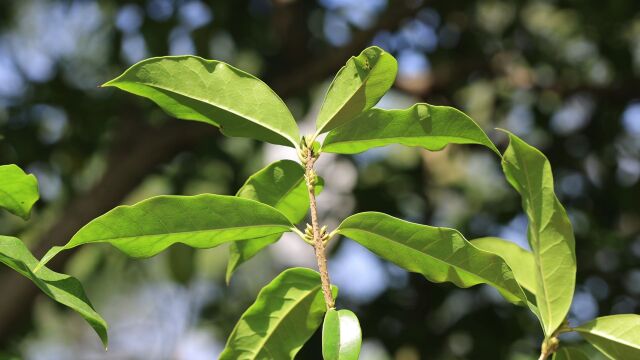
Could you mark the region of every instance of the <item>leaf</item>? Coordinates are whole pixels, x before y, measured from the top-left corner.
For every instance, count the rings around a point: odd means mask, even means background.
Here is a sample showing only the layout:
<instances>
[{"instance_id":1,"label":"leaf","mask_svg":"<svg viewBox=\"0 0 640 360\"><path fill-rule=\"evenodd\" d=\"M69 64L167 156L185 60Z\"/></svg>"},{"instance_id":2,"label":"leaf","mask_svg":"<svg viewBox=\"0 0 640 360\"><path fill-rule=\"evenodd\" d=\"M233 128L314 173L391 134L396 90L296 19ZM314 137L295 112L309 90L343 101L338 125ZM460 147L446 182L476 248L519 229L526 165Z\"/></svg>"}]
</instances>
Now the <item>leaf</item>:
<instances>
[{"instance_id":1,"label":"leaf","mask_svg":"<svg viewBox=\"0 0 640 360\"><path fill-rule=\"evenodd\" d=\"M561 347L554 353L553 360L589 360L589 357L583 351L578 348L574 347Z\"/></svg>"},{"instance_id":2,"label":"leaf","mask_svg":"<svg viewBox=\"0 0 640 360\"><path fill-rule=\"evenodd\" d=\"M29 219L32 206L39 198L37 178L31 174L27 175L23 170L14 164L0 166L0 208L3 208L16 215L26 220Z\"/></svg>"},{"instance_id":3,"label":"leaf","mask_svg":"<svg viewBox=\"0 0 640 360\"><path fill-rule=\"evenodd\" d=\"M93 220L78 231L64 247L53 247L40 262L44 264L62 250L69 249L83 244L104 242L109 243L128 255L137 258L149 257L157 254L173 244L180 243L196 248L211 248L226 242L249 239L286 232L292 225L284 215L272 207L252 200L229 196L204 194L195 196L180 196L166 195L154 197L130 206L120 206Z\"/></svg>"},{"instance_id":4,"label":"leaf","mask_svg":"<svg viewBox=\"0 0 640 360\"><path fill-rule=\"evenodd\" d=\"M509 133L510 142L502 161L503 170L509 182L522 196L522 206L529 220L528 237L534 258L535 296L544 333L548 338L562 324L569 310L572 300L575 286L576 266L574 237L572 227L565 210L555 195L551 166L543 154L514 135Z\"/></svg>"},{"instance_id":5,"label":"leaf","mask_svg":"<svg viewBox=\"0 0 640 360\"><path fill-rule=\"evenodd\" d=\"M640 315L634 314L622 314L620 315L615 315L600 317L573 329L579 333L590 343L600 351L611 359L615 360L622 359L640 359Z\"/></svg>"},{"instance_id":6,"label":"leaf","mask_svg":"<svg viewBox=\"0 0 640 360\"><path fill-rule=\"evenodd\" d=\"M535 279L533 271L535 268L535 261L532 253L522 248L513 242L503 239L495 237L486 237L473 240L470 242L475 246L481 249L495 254L504 259L507 264L512 270L516 280L520 286L533 294L535 293Z\"/></svg>"},{"instance_id":7,"label":"leaf","mask_svg":"<svg viewBox=\"0 0 640 360\"><path fill-rule=\"evenodd\" d=\"M354 313L348 310L340 310L330 309L325 315L322 336L322 350L324 360L357 360L360 352L362 337L359 321Z\"/></svg>"},{"instance_id":8,"label":"leaf","mask_svg":"<svg viewBox=\"0 0 640 360\"><path fill-rule=\"evenodd\" d=\"M297 223L303 219L307 213L309 208L309 198L304 178L304 169L299 163L289 160L281 160L271 164L252 175L238 191L237 196L258 201L271 206L279 210L293 223Z\"/></svg>"},{"instance_id":9,"label":"leaf","mask_svg":"<svg viewBox=\"0 0 640 360\"><path fill-rule=\"evenodd\" d=\"M304 169L299 163L289 160L282 160L273 163L262 169L250 177L238 192L237 196L258 201L271 206L282 212L294 224L300 222L307 214L309 207L309 197L304 178ZM230 256L225 277L228 284L234 271L243 263L251 258L264 248L280 239L280 234L260 238L234 242L229 246ZM315 190L319 193L324 185L320 177Z\"/></svg>"},{"instance_id":10,"label":"leaf","mask_svg":"<svg viewBox=\"0 0 640 360\"><path fill-rule=\"evenodd\" d=\"M516 304L526 305L526 296L515 280L511 270L502 258L477 248L470 243L457 231L449 228L433 227L407 222L382 213L366 212L353 215L344 220L337 229L337 232L359 243L377 255L411 272L419 273L432 282L451 282L460 287L465 288L479 284L487 284L493 286L509 301Z\"/></svg>"},{"instance_id":11,"label":"leaf","mask_svg":"<svg viewBox=\"0 0 640 360\"><path fill-rule=\"evenodd\" d=\"M263 82L257 78L225 63L213 60L207 60L194 56L167 56L147 59L135 64L118 77L104 84L103 86L114 86L128 92L148 98L157 104L170 115L180 119L204 122L221 128L221 132L228 136L247 137L282 145L297 147L300 139L297 124L283 101Z\"/></svg>"},{"instance_id":12,"label":"leaf","mask_svg":"<svg viewBox=\"0 0 640 360\"><path fill-rule=\"evenodd\" d=\"M292 268L283 272L260 291L256 300L241 317L228 339L226 346L219 359L223 360L276 359L280 360L293 359L303 345L319 327L326 309L321 287L320 274L314 271L304 268ZM333 291L335 296L338 289L334 287Z\"/></svg>"},{"instance_id":13,"label":"leaf","mask_svg":"<svg viewBox=\"0 0 640 360\"><path fill-rule=\"evenodd\" d=\"M95 310L87 297L81 284L76 278L63 274L55 272L45 267L40 270L37 275L33 272L38 262L26 247L22 241L16 238L0 235L0 262L3 263L29 279L47 295L56 301L72 309L77 312L85 319L98 335L106 349L108 344L107 325L105 321Z\"/></svg>"},{"instance_id":14,"label":"leaf","mask_svg":"<svg viewBox=\"0 0 640 360\"><path fill-rule=\"evenodd\" d=\"M397 71L397 61L389 54L377 46L373 46L364 50L356 57L351 57L347 62L338 72L330 86L320 109L316 123L317 134L329 131L351 120L356 116L374 106L393 84Z\"/></svg>"},{"instance_id":15,"label":"leaf","mask_svg":"<svg viewBox=\"0 0 640 360\"><path fill-rule=\"evenodd\" d=\"M431 151L437 151L441 150L450 143L461 144L478 144L483 145L500 155L495 146L480 127L469 117L459 110L445 106L437 106L421 103L404 110L386 110L374 108L361 114L348 123L331 131L326 138L321 151L334 153L351 154L362 152L372 148L394 144L421 147Z\"/></svg>"}]
</instances>

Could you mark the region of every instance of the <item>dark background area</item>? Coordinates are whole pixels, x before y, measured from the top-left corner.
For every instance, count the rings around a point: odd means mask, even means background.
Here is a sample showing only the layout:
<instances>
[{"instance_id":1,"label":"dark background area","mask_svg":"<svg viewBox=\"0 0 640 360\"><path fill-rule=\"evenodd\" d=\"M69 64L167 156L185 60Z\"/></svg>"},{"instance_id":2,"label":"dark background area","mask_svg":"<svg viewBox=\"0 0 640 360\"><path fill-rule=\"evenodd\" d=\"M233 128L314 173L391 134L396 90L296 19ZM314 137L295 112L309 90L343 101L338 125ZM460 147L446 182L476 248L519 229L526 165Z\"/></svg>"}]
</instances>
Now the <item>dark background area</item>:
<instances>
[{"instance_id":1,"label":"dark background area","mask_svg":"<svg viewBox=\"0 0 640 360\"><path fill-rule=\"evenodd\" d=\"M552 163L558 195L568 211L576 232L578 282L570 317L573 325L600 315L639 312L640 281L640 3L635 0L602 1L536 0L523 1L243 0L205 2L174 0L118 1L13 0L0 3L0 164L15 163L38 176L42 198L27 224L6 213L0 215L0 233L21 236L39 258L51 246L63 244L86 222L118 205L160 194L234 193L251 173L279 157L293 157L292 150L241 139L227 139L211 126L168 118L151 101L99 86L142 58L172 54L193 54L226 61L263 79L286 101L305 133L309 133L329 82L346 60L371 44L381 46L399 59L399 75L393 89L381 102L380 107L405 108L416 102L455 106L470 114L503 150L506 138L494 128L507 128L542 150ZM2 267L0 276L0 357L34 359L214 359L241 313L249 306L260 288L284 268L296 265L315 267L310 247L287 237L242 267L228 288L224 283L226 248L197 251L178 246L150 260L133 261L108 246L89 246L56 258L51 267L80 278L94 304L110 324L111 348L104 354L96 337L77 315L51 303L29 281ZM527 310L509 305L487 287L459 289L450 284L433 284L381 261L352 241L333 241L329 271L342 291L337 306L354 310L360 319L364 335L362 359L535 359L542 331ZM455 227L469 239L490 235L500 236L526 246L526 223L517 194L504 181L497 158L481 146L451 146L438 154L412 148L390 147L355 156L325 156L318 167L328 186L319 199L322 220L332 227L352 212L376 210L424 224ZM299 352L299 359L320 359L319 333Z\"/></svg>"}]
</instances>

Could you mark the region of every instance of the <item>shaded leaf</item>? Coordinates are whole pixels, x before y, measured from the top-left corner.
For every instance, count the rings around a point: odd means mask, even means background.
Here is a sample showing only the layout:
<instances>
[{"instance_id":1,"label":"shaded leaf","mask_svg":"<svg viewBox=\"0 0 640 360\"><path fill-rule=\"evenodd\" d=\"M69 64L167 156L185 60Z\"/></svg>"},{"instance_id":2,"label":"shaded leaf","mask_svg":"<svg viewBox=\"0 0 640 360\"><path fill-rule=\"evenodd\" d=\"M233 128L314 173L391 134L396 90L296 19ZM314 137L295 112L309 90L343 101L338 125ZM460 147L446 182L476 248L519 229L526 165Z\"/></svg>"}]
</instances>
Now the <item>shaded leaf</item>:
<instances>
[{"instance_id":1,"label":"shaded leaf","mask_svg":"<svg viewBox=\"0 0 640 360\"><path fill-rule=\"evenodd\" d=\"M227 242L278 234L288 231L292 225L284 215L274 208L252 200L229 196L204 194L195 196L159 196L148 199L131 206L120 206L93 220L78 231L64 247L53 247L40 262L44 264L62 250L72 248L83 244L104 242L109 243L128 255L137 258L149 257L157 254L173 244L180 243L197 248L211 248Z\"/></svg>"},{"instance_id":2,"label":"shaded leaf","mask_svg":"<svg viewBox=\"0 0 640 360\"><path fill-rule=\"evenodd\" d=\"M621 314L602 317L597 318L587 323L572 329L579 333L590 343L600 351L611 359L615 360L624 359L640 359L640 315L634 314Z\"/></svg>"},{"instance_id":3,"label":"shaded leaf","mask_svg":"<svg viewBox=\"0 0 640 360\"><path fill-rule=\"evenodd\" d=\"M433 282L450 282L464 288L479 284L487 284L493 286L511 303L526 305L526 296L515 280L511 270L503 259L498 256L476 248L457 231L449 228L433 227L407 222L382 213L366 212L353 215L344 220L338 228L337 232L359 243L379 256L409 271L421 274Z\"/></svg>"},{"instance_id":4,"label":"shaded leaf","mask_svg":"<svg viewBox=\"0 0 640 360\"><path fill-rule=\"evenodd\" d=\"M229 244L229 256L225 278L226 283L229 284L233 275L240 265L241 265L252 258L265 248L270 245L276 242L281 238L282 234L277 234L253 239L237 241Z\"/></svg>"},{"instance_id":5,"label":"shaded leaf","mask_svg":"<svg viewBox=\"0 0 640 360\"><path fill-rule=\"evenodd\" d=\"M280 360L293 359L298 351L319 327L326 309L321 287L320 274L314 271L304 268L292 268L283 272L260 291L256 300L241 317L230 336L224 350L220 356L219 360L235 360L276 359ZM338 290L334 287L334 296Z\"/></svg>"},{"instance_id":6,"label":"shaded leaf","mask_svg":"<svg viewBox=\"0 0 640 360\"><path fill-rule=\"evenodd\" d=\"M561 347L553 354L553 360L590 360L587 354L578 348L574 347Z\"/></svg>"},{"instance_id":7,"label":"shaded leaf","mask_svg":"<svg viewBox=\"0 0 640 360\"><path fill-rule=\"evenodd\" d=\"M350 154L362 152L375 147L397 144L420 147L433 151L439 151L450 143L461 144L478 144L483 145L500 155L495 146L480 127L469 117L459 110L445 106L435 106L427 104L416 104L409 108L402 110L386 110L374 108L363 113L348 123L330 132L323 143L322 152Z\"/></svg>"},{"instance_id":8,"label":"shaded leaf","mask_svg":"<svg viewBox=\"0 0 640 360\"><path fill-rule=\"evenodd\" d=\"M104 84L103 86L114 86L131 93L148 98L157 104L170 115L180 119L200 121L220 127L222 133L228 136L247 137L282 145L297 147L300 137L296 122L284 103L264 82L249 74L222 62L204 59L194 56L166 56L146 59L135 64L118 77Z\"/></svg>"},{"instance_id":9,"label":"shaded leaf","mask_svg":"<svg viewBox=\"0 0 640 360\"><path fill-rule=\"evenodd\" d=\"M523 208L529 220L528 237L534 258L535 296L541 322L546 336L550 336L563 322L569 310L573 297L575 285L576 265L573 230L565 210L555 195L551 167L547 159L541 152L527 144L513 134L509 134L510 142L502 161L503 170L509 182L521 195Z\"/></svg>"},{"instance_id":10,"label":"shaded leaf","mask_svg":"<svg viewBox=\"0 0 640 360\"><path fill-rule=\"evenodd\" d=\"M39 198L37 178L31 174L27 175L23 170L14 164L0 166L0 208L3 208L16 215L26 220L30 217L31 209L33 205Z\"/></svg>"},{"instance_id":11,"label":"shaded leaf","mask_svg":"<svg viewBox=\"0 0 640 360\"><path fill-rule=\"evenodd\" d=\"M296 223L302 220L308 212L309 206L309 198L304 179L304 169L299 163L289 160L281 160L271 164L252 175L238 191L237 196L258 201L271 206L277 209L285 215L292 223Z\"/></svg>"},{"instance_id":12,"label":"shaded leaf","mask_svg":"<svg viewBox=\"0 0 640 360\"><path fill-rule=\"evenodd\" d=\"M95 310L87 297L81 284L76 278L63 274L55 272L45 267L41 268L36 275L34 270L38 262L26 247L22 241L16 238L0 235L0 262L15 270L22 275L28 278L47 295L54 300L72 309L77 312L85 319L98 335L106 349L108 344L107 325L105 321Z\"/></svg>"},{"instance_id":13,"label":"shaded leaf","mask_svg":"<svg viewBox=\"0 0 640 360\"><path fill-rule=\"evenodd\" d=\"M318 115L316 123L317 134L329 131L351 120L362 112L367 110L374 106L393 84L397 71L397 62L391 55L380 48L373 46L362 51L360 55L350 58L345 65L339 70L329 88Z\"/></svg>"},{"instance_id":14,"label":"shaded leaf","mask_svg":"<svg viewBox=\"0 0 640 360\"><path fill-rule=\"evenodd\" d=\"M535 263L533 254L510 241L495 237L486 237L473 240L470 242L475 246L481 249L495 254L503 258L514 274L516 281L525 289L534 294L535 292L535 279L534 275Z\"/></svg>"},{"instance_id":15,"label":"shaded leaf","mask_svg":"<svg viewBox=\"0 0 640 360\"><path fill-rule=\"evenodd\" d=\"M341 310L329 309L325 315L322 336L322 350L324 360L357 360L359 357L362 339L362 335L359 322L355 314L348 310Z\"/></svg>"},{"instance_id":16,"label":"shaded leaf","mask_svg":"<svg viewBox=\"0 0 640 360\"><path fill-rule=\"evenodd\" d=\"M289 160L281 160L271 164L252 175L238 191L237 196L258 201L271 206L279 210L294 224L300 222L307 214L309 207L309 197L304 178L304 169L299 163ZM265 247L275 242L280 238L280 234L265 237L231 243L229 248L230 256L227 268L226 279L228 284L233 273L240 265L254 256ZM323 183L320 177L315 191L320 193Z\"/></svg>"}]
</instances>

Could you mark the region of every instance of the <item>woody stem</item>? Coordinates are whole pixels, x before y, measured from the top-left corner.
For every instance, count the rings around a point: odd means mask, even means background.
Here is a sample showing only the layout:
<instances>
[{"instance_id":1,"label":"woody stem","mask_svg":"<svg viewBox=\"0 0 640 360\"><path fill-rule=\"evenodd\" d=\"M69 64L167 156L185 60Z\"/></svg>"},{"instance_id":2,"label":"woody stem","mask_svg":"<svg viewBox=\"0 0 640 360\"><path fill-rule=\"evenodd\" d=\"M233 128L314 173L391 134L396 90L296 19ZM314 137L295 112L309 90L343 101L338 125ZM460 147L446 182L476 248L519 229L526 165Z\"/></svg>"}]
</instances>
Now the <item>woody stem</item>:
<instances>
[{"instance_id":1,"label":"woody stem","mask_svg":"<svg viewBox=\"0 0 640 360\"><path fill-rule=\"evenodd\" d=\"M313 244L320 274L323 294L328 309L336 308L332 293L330 280L327 267L327 261L325 251L325 245L322 239L320 228L318 220L316 199L315 194L316 175L313 167L317 157L314 156L312 149L307 147L304 151L305 153L305 178L309 196L312 232L313 236Z\"/></svg>"}]
</instances>

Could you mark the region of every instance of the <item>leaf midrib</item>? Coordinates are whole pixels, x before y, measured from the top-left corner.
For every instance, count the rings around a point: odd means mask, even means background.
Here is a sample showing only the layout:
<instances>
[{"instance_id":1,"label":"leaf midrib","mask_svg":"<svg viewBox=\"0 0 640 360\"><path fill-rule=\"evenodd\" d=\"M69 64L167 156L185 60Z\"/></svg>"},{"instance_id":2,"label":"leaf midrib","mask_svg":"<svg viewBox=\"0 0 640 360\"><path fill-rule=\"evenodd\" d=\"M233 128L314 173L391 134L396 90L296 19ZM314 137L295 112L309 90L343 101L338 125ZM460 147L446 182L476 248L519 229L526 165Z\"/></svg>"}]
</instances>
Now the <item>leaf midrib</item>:
<instances>
[{"instance_id":1,"label":"leaf midrib","mask_svg":"<svg viewBox=\"0 0 640 360\"><path fill-rule=\"evenodd\" d=\"M618 338L611 334L597 330L586 329L578 327L578 328L573 329L578 332L591 334L604 339L619 343L634 349L640 350L640 345L631 343L630 344L627 340Z\"/></svg>"},{"instance_id":2,"label":"leaf midrib","mask_svg":"<svg viewBox=\"0 0 640 360\"><path fill-rule=\"evenodd\" d=\"M383 51L380 55L378 60L374 66L372 66L366 77L362 80L360 86L348 97L346 101L341 104L333 114L329 117L325 123L321 128L317 130L317 134L320 134L327 126L337 115L355 96L365 85L369 80L375 68L380 64L380 60L385 53ZM355 64L355 57L351 57L349 61L353 61L355 65L354 65L357 69L357 64ZM333 87L333 82L330 88L327 93L328 95ZM326 102L326 96L325 99Z\"/></svg>"},{"instance_id":3,"label":"leaf midrib","mask_svg":"<svg viewBox=\"0 0 640 360\"><path fill-rule=\"evenodd\" d=\"M180 231L163 233L151 234L134 235L99 239L86 242L82 242L84 243L111 241L131 239L135 238L144 237L160 236L174 234L186 235L189 234L196 234L215 231L235 230L239 229L248 228L277 227L281 227L288 231L289 226L283 225L271 225L267 224L265 225L253 225L241 226L229 227L213 229L197 230L193 231ZM268 234L267 236L273 234ZM80 244L76 244L75 246Z\"/></svg>"},{"instance_id":4,"label":"leaf midrib","mask_svg":"<svg viewBox=\"0 0 640 360\"><path fill-rule=\"evenodd\" d=\"M244 118L255 124L259 125L269 130L277 135L282 137L290 141L296 147L298 146L296 141L289 137L289 134L284 133L284 135L278 131L281 129L275 129L265 123L259 121L255 117L251 117L245 114L241 114L226 107L211 102L198 96L195 96L184 94L174 89L144 81L134 82L128 80L125 82L132 84L142 84L147 86L156 88L181 95L223 110L233 114L239 117Z\"/></svg>"},{"instance_id":5,"label":"leaf midrib","mask_svg":"<svg viewBox=\"0 0 640 360\"><path fill-rule=\"evenodd\" d=\"M542 291L547 314L549 321L553 322L553 316L551 310L551 304L548 298L548 291L542 267L540 264L540 260L541 260L539 251L540 243L539 231L537 222L533 215L530 219L533 226L535 226L536 230L533 235L535 237L536 245L534 253L535 257L535 262L539 276L541 277ZM518 151L514 148L514 153L523 170L527 187L526 191L529 198L529 203L531 207L533 196L528 168L527 166L527 162L522 159ZM550 335L550 333L556 329L548 329L549 333L544 335ZM548 327L549 323L544 325ZM536 290L536 298L538 293Z\"/></svg>"},{"instance_id":6,"label":"leaf midrib","mask_svg":"<svg viewBox=\"0 0 640 360\"><path fill-rule=\"evenodd\" d=\"M265 346L270 338L276 331L282 323L286 316L281 316L283 317L279 318L272 332L268 334L263 338L264 340L260 342L258 348L259 350L255 353L251 359L253 360L257 359L257 357L262 351L264 349L270 352ZM306 299L311 295L317 293L321 286L316 286L305 295L298 300L293 305L290 309L285 315L287 315L295 308Z\"/></svg>"},{"instance_id":7,"label":"leaf midrib","mask_svg":"<svg viewBox=\"0 0 640 360\"><path fill-rule=\"evenodd\" d=\"M365 139L360 139L342 140L334 142L330 142L326 144L326 147L329 147L333 145L341 145L355 143L368 143L382 141L409 140L417 139L416 140L432 138L442 138L466 140L471 140L475 143L479 143L477 141L471 138L465 137L454 136L432 135L425 135L423 136L403 136L385 137Z\"/></svg>"},{"instance_id":8,"label":"leaf midrib","mask_svg":"<svg viewBox=\"0 0 640 360\"><path fill-rule=\"evenodd\" d=\"M416 249L410 246L393 240L383 235L366 230L357 228L351 228L352 230L359 231L382 237L388 241L394 243L418 253L422 254L439 262L465 272L466 273L480 278L484 280L489 280L484 277L476 275L460 267L435 257L431 255ZM487 281L486 283L505 290L507 291L515 297L521 300L524 300L516 294L514 294L511 290L499 285L492 281ZM450 281L446 281L449 282L454 282Z\"/></svg>"}]
</instances>

